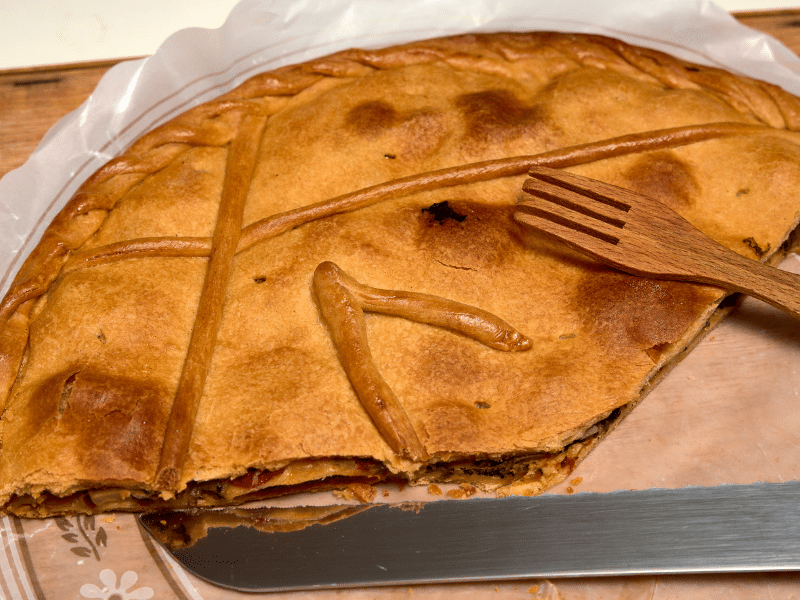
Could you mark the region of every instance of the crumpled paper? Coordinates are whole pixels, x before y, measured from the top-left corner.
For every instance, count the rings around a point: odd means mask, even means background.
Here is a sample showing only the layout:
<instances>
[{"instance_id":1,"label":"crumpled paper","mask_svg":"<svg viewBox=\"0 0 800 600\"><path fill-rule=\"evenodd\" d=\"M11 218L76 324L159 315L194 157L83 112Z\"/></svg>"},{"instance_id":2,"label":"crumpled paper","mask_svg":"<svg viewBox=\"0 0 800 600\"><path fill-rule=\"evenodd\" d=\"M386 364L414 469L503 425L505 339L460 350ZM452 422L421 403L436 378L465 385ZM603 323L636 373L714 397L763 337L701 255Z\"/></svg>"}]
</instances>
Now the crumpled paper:
<instances>
[{"instance_id":1,"label":"crumpled paper","mask_svg":"<svg viewBox=\"0 0 800 600\"><path fill-rule=\"evenodd\" d=\"M284 1L243 0L218 30L187 29L170 36L152 58L119 64L105 76L87 102L53 127L26 164L0 180L0 295L6 292L14 275L53 217L88 176L144 133L189 108L228 91L253 74L351 47L376 48L418 39L468 32L539 29L599 33L769 81L800 96L800 59L773 38L742 26L720 8L707 1L664 0L660 2L568 0L415 0ZM740 309L699 345L554 493L788 480L800 477L800 412L794 409L800 390L800 323L772 308L749 298ZM33 521L3 519L0 529L0 591L5 597L90 598L201 598L207 600L254 597L217 588L193 578L156 547L129 514L100 517ZM795 573L614 578L443 585L271 595L288 598L499 598L630 599L798 597L800 577ZM381 500L434 499L425 489L387 489ZM800 273L800 259L791 256L782 267ZM313 501L327 504L339 500L327 493Z\"/></svg>"}]
</instances>

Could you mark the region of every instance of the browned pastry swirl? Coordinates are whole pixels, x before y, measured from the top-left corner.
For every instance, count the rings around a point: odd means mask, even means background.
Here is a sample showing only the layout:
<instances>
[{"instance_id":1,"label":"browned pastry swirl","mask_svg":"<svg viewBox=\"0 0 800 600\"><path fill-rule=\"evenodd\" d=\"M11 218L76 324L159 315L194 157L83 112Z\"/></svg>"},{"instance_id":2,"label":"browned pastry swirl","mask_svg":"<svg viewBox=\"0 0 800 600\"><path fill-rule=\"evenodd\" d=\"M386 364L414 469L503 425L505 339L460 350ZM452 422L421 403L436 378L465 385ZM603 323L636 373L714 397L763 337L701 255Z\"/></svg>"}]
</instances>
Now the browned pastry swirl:
<instances>
[{"instance_id":1,"label":"browned pastry swirl","mask_svg":"<svg viewBox=\"0 0 800 600\"><path fill-rule=\"evenodd\" d=\"M322 315L327 324L345 370L360 401L387 442L395 453L416 461L427 460L428 454L403 407L379 372L370 354L364 312L372 312L402 317L418 322L444 328L471 337L492 348L503 351L523 351L531 348L532 341L498 317L483 310L446 299L426 294L373 288L359 283L331 262L323 262L314 272L313 289Z\"/></svg>"}]
</instances>

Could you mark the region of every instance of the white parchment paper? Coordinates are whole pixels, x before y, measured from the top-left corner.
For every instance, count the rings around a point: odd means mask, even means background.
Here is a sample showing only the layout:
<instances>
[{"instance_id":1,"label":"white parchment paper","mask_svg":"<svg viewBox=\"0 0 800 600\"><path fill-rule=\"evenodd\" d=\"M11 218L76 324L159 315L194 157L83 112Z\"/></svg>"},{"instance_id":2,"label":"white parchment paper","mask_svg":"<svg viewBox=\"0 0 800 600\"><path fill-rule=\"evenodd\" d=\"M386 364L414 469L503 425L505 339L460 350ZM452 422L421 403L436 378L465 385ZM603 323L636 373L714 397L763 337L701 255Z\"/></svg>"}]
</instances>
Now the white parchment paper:
<instances>
[{"instance_id":1,"label":"white parchment paper","mask_svg":"<svg viewBox=\"0 0 800 600\"><path fill-rule=\"evenodd\" d=\"M109 72L85 104L59 122L48 134L26 164L0 180L0 296L6 292L16 271L55 215L85 179L147 131L189 108L229 90L256 73L352 47L376 48L414 40L473 31L552 30L599 33L769 81L800 96L800 59L774 39L744 27L713 3L697 0L614 0L340 0L242 0L219 30L188 29L173 34L151 58L120 64ZM749 301L685 359L555 493L800 479L800 412L795 409L800 389L800 323L756 301ZM123 515L94 520L0 522L0 564L9 598L188 598L206 600L255 597L215 588L191 577L140 534L133 517ZM521 582L287 594L284 598L603 598L607 599L740 598L750 597L799 598L800 580L796 574L701 577L679 576ZM427 490L387 490L387 502L413 495L429 501ZM800 273L800 260L792 256L783 266Z\"/></svg>"},{"instance_id":2,"label":"white parchment paper","mask_svg":"<svg viewBox=\"0 0 800 600\"><path fill-rule=\"evenodd\" d=\"M228 91L255 73L306 60L351 47L375 48L414 40L473 31L528 30L553 30L600 33L671 53L696 62L719 66L770 81L800 96L800 59L776 40L741 25L716 4L699 0L661 0L655 3L638 0L330 0L242 0L219 30L184 29L169 37L151 58L121 64L110 70L85 104L55 125L25 165L0 179L0 295L5 294L14 275L51 220L88 176L147 131L188 108Z\"/></svg>"}]
</instances>

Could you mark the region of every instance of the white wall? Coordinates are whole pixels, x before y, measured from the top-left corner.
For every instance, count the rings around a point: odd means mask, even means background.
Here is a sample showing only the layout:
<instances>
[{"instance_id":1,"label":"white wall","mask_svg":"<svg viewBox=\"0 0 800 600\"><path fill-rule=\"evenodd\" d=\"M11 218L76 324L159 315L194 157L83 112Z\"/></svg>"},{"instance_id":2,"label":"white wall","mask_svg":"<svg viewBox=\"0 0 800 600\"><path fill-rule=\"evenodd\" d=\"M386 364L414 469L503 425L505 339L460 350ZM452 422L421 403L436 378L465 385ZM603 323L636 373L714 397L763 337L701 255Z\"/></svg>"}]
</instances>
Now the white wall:
<instances>
[{"instance_id":1,"label":"white wall","mask_svg":"<svg viewBox=\"0 0 800 600\"><path fill-rule=\"evenodd\" d=\"M189 27L217 28L221 25L238 0L70 0L0 0L0 69L151 55L166 37L177 30ZM777 0L718 0L717 4L728 10L753 10L786 7L800 7L800 3Z\"/></svg>"}]
</instances>

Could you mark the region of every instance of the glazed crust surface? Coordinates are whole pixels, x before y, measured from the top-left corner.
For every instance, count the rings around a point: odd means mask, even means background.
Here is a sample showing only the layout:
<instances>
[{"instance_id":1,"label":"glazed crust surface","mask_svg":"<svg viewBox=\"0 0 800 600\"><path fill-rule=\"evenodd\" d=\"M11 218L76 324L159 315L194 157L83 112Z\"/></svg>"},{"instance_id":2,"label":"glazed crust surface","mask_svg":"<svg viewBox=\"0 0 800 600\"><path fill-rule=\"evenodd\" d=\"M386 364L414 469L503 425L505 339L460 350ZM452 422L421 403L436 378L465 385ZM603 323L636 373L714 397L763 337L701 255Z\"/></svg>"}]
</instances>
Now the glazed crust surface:
<instances>
[{"instance_id":1,"label":"glazed crust surface","mask_svg":"<svg viewBox=\"0 0 800 600\"><path fill-rule=\"evenodd\" d=\"M800 214L799 100L775 87L602 37L543 33L449 37L375 51L352 50L254 77L223 97L189 111L148 134L90 178L53 222L0 305L0 397L3 401L0 500L13 513L40 515L72 510L147 509L149 501L191 503L188 493L214 482L221 504L233 500L230 481L250 477L249 489L388 479L471 481L504 493L538 493L562 479L702 332L726 292L712 287L637 278L610 270L522 227L512 216L527 170L535 164L563 168L654 196L726 246L757 261L777 259ZM105 489L121 501L89 502L82 491ZM463 464L492 464L484 478Z\"/></svg>"}]
</instances>

